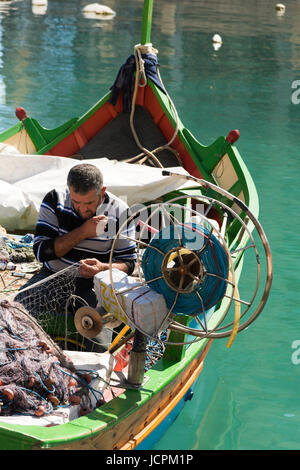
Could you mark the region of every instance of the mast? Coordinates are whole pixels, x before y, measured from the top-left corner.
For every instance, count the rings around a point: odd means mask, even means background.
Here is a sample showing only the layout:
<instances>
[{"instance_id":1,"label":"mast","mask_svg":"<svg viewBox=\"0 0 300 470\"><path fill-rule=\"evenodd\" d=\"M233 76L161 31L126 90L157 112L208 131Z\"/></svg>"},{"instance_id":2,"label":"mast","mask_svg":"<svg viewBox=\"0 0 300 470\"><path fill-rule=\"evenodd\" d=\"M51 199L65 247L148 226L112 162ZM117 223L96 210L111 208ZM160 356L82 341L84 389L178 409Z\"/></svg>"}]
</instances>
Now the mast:
<instances>
[{"instance_id":1,"label":"mast","mask_svg":"<svg viewBox=\"0 0 300 470\"><path fill-rule=\"evenodd\" d=\"M134 335L134 341L132 350L130 352L128 372L128 377L127 379L128 383L136 387L140 387L143 383L144 379L145 366L146 354L146 349L147 339L145 335L138 330L135 330ZM142 24L141 45L149 44L151 37L152 16L153 6L153 0L144 0Z\"/></svg>"},{"instance_id":2,"label":"mast","mask_svg":"<svg viewBox=\"0 0 300 470\"><path fill-rule=\"evenodd\" d=\"M144 0L143 16L142 25L141 44L143 45L149 43L150 43L151 35L152 18L153 4L153 0Z\"/></svg>"}]
</instances>

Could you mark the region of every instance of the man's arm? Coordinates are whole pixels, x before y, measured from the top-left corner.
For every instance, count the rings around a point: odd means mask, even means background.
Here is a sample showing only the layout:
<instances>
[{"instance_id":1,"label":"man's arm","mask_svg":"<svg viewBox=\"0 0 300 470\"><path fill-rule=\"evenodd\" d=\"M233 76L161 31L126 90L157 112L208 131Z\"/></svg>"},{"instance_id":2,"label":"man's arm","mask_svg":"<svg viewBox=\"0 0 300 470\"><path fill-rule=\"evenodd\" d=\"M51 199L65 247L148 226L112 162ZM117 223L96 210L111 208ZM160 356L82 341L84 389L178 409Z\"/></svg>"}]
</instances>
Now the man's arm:
<instances>
[{"instance_id":1,"label":"man's arm","mask_svg":"<svg viewBox=\"0 0 300 470\"><path fill-rule=\"evenodd\" d=\"M55 255L59 258L63 256L67 253L79 243L87 238L92 238L96 236L96 227L100 220L108 219L103 215L98 215L100 216L95 216L87 220L79 227L73 230L68 233L61 236L55 238L54 247Z\"/></svg>"},{"instance_id":2,"label":"man's arm","mask_svg":"<svg viewBox=\"0 0 300 470\"><path fill-rule=\"evenodd\" d=\"M63 235L59 235L59 222L56 214L57 200L57 194L55 190L53 190L46 195L40 207L39 216L36 228L33 248L36 258L40 262L44 262L54 260L62 257L83 240L90 237L92 238L96 236L96 228L99 221L106 217L102 215L93 217L87 220L79 227L74 229Z\"/></svg>"},{"instance_id":3,"label":"man's arm","mask_svg":"<svg viewBox=\"0 0 300 470\"><path fill-rule=\"evenodd\" d=\"M129 275L133 272L135 264L136 258L136 243L131 239L135 237L135 226L133 222L129 226L124 228L122 234L123 232L124 237L120 237L116 240L114 249L112 267L129 274ZM94 258L89 259L81 260L79 271L82 276L88 278L92 277L98 273L109 269L109 263L104 263ZM127 238L127 234L131 238L129 239Z\"/></svg>"}]
</instances>

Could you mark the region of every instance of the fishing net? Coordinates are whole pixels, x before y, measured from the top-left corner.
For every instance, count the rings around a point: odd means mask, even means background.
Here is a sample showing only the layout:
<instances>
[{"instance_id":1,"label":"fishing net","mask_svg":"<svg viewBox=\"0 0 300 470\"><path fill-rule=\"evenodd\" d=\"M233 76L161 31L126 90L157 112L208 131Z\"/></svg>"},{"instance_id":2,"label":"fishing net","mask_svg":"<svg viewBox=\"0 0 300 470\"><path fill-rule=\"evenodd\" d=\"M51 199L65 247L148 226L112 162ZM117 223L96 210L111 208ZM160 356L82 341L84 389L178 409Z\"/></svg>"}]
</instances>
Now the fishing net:
<instances>
[{"instance_id":1,"label":"fishing net","mask_svg":"<svg viewBox=\"0 0 300 470\"><path fill-rule=\"evenodd\" d=\"M1 415L6 416L14 414L26 414L38 416L52 413L57 406L69 406L80 403L83 399L87 400L87 392L82 379L75 370L73 364L60 349L44 331L37 322L27 311L22 304L5 300L0 301L0 401Z\"/></svg>"},{"instance_id":2,"label":"fishing net","mask_svg":"<svg viewBox=\"0 0 300 470\"><path fill-rule=\"evenodd\" d=\"M36 320L41 327L52 337L63 338L66 342L68 335L74 334L75 330L72 312L74 313L75 309L75 298L76 280L78 273L78 265L73 265L69 267L34 283L24 288L16 295L14 300L22 304L25 308Z\"/></svg>"}]
</instances>

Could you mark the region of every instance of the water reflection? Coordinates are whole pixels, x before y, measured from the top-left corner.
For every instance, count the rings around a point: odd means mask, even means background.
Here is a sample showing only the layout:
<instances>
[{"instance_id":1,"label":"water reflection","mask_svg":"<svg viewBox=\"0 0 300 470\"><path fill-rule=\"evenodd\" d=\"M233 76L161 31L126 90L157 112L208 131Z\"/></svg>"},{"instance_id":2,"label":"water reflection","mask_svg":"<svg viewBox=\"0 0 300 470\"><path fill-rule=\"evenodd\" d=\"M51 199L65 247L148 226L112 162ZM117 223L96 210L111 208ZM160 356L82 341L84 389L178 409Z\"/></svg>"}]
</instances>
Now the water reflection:
<instances>
[{"instance_id":1,"label":"water reflection","mask_svg":"<svg viewBox=\"0 0 300 470\"><path fill-rule=\"evenodd\" d=\"M205 449L209 450L232 447L228 443L233 441L232 436L234 432L234 424L235 406L234 397L232 391L224 384L223 380L219 378L215 387L211 392L212 394L207 401L208 395L208 386L210 384L203 380L202 391L202 397L206 396L206 406L204 411L202 405L202 411L203 415L195 434L193 449ZM222 406L226 402L226 407ZM221 414L220 411L222 407L222 412Z\"/></svg>"},{"instance_id":2,"label":"water reflection","mask_svg":"<svg viewBox=\"0 0 300 470\"><path fill-rule=\"evenodd\" d=\"M176 18L176 11L177 7L176 3L172 4L173 3L166 3L162 2L160 9L159 15L160 17L160 30L162 34L167 34L165 35L173 36L176 32L177 23Z\"/></svg>"},{"instance_id":3,"label":"water reflection","mask_svg":"<svg viewBox=\"0 0 300 470\"><path fill-rule=\"evenodd\" d=\"M0 1L0 13L9 14L12 9L16 9L16 8L15 4L19 1L22 1L20 0L13 0L11 1Z\"/></svg>"}]
</instances>

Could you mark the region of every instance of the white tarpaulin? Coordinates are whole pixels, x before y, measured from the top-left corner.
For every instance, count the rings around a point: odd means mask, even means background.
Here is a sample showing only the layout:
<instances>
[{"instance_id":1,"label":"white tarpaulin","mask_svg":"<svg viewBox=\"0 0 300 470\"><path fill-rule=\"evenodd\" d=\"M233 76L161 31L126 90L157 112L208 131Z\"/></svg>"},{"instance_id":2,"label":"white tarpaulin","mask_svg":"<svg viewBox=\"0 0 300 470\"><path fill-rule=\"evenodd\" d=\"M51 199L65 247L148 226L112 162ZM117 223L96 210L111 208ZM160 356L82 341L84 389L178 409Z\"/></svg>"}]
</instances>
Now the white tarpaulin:
<instances>
[{"instance_id":1,"label":"white tarpaulin","mask_svg":"<svg viewBox=\"0 0 300 470\"><path fill-rule=\"evenodd\" d=\"M141 204L159 197L175 189L191 186L191 184L176 176L163 176L161 168L154 168L136 164L123 163L107 159L98 159L79 161L75 159L41 155L4 154L0 153L0 223L7 231L22 230L34 230L40 205L45 194L52 189L65 186L68 173L71 167L80 163L91 163L98 167L102 172L107 190L126 201L128 205ZM177 167L169 170L185 175L189 174L183 168Z\"/></svg>"}]
</instances>

